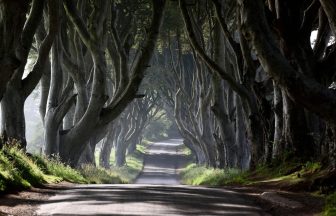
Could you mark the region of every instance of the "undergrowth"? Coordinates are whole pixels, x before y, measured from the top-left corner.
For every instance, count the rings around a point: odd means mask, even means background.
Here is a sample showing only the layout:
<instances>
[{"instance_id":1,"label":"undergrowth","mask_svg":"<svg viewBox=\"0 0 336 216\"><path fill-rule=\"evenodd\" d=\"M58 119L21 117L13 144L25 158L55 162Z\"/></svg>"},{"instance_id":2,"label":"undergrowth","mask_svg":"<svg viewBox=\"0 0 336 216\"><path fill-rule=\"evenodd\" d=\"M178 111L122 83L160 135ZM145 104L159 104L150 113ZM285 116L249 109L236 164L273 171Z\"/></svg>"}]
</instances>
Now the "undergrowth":
<instances>
[{"instance_id":1,"label":"undergrowth","mask_svg":"<svg viewBox=\"0 0 336 216\"><path fill-rule=\"evenodd\" d=\"M41 156L33 156L34 160L34 162L38 165L39 169L43 171L46 174L52 176L57 177L59 181L65 181L75 183L87 183L88 181L80 172L61 162L59 158L49 158Z\"/></svg>"},{"instance_id":2,"label":"undergrowth","mask_svg":"<svg viewBox=\"0 0 336 216\"><path fill-rule=\"evenodd\" d=\"M217 186L231 184L243 184L247 182L246 173L236 169L221 169L207 168L204 166L198 166L195 164L191 164L181 171L181 179L184 184L197 185L202 185Z\"/></svg>"},{"instance_id":3,"label":"undergrowth","mask_svg":"<svg viewBox=\"0 0 336 216\"><path fill-rule=\"evenodd\" d=\"M326 197L326 203L323 216L336 216L336 204L335 181L334 174L327 169L322 167L322 165L318 162L309 162L303 163L287 162L285 163L276 165L262 166L257 167L254 171L242 171L235 169L219 169L207 168L203 166L199 166L192 164L181 171L181 179L184 184L195 185L220 186L236 184L243 185L252 185L264 187L266 185L291 190L297 190L310 191L319 194L324 194L333 193Z\"/></svg>"},{"instance_id":4,"label":"undergrowth","mask_svg":"<svg viewBox=\"0 0 336 216\"><path fill-rule=\"evenodd\" d=\"M98 168L92 165L85 165L81 167L80 172L88 182L88 183L93 184L118 184L127 183L127 181L123 179L123 177L119 175L119 173L114 172L111 170L107 170L102 168Z\"/></svg>"},{"instance_id":5,"label":"undergrowth","mask_svg":"<svg viewBox=\"0 0 336 216\"><path fill-rule=\"evenodd\" d=\"M126 155L126 163L125 165L121 167L113 166L115 159L114 155L114 151L113 149L111 155L110 160L110 164L112 164L110 171L117 174L121 178L124 183L132 183L137 177L142 170L145 151L145 147L141 145L138 145L136 150L134 153Z\"/></svg>"},{"instance_id":6,"label":"undergrowth","mask_svg":"<svg viewBox=\"0 0 336 216\"><path fill-rule=\"evenodd\" d=\"M0 151L0 191L18 190L28 188L32 186L39 186L45 183L51 183L60 181L62 177L54 176L50 175L43 171L35 161L33 157L27 155L21 150L17 146L12 147L8 147L4 146Z\"/></svg>"},{"instance_id":7,"label":"undergrowth","mask_svg":"<svg viewBox=\"0 0 336 216\"><path fill-rule=\"evenodd\" d=\"M79 169L74 169L60 161L58 157L51 158L35 155L26 154L24 151L15 146L15 142L11 143L8 143L0 149L0 192L16 191L29 188L35 186L40 186L47 183L57 183L63 181L74 183L85 184L89 183L96 184L113 184L128 183L134 180L142 169L143 163L143 147L139 147L135 153L127 157L127 165L123 167L114 167L109 170L88 165L84 166Z\"/></svg>"},{"instance_id":8,"label":"undergrowth","mask_svg":"<svg viewBox=\"0 0 336 216\"><path fill-rule=\"evenodd\" d=\"M281 181L285 181L294 183L300 181L305 181L316 176L321 170L321 164L316 162L298 163L291 163L290 162L281 165L259 166L253 171L242 171L238 169L226 168L228 169L220 169L208 168L204 166L199 166L195 164L192 164L186 167L181 173L182 182L186 184L197 185L208 185L217 186L231 184L255 184L261 182Z\"/></svg>"},{"instance_id":9,"label":"undergrowth","mask_svg":"<svg viewBox=\"0 0 336 216\"><path fill-rule=\"evenodd\" d=\"M335 216L336 214L336 193L329 195L326 199L326 203L324 211L323 216Z\"/></svg>"}]
</instances>

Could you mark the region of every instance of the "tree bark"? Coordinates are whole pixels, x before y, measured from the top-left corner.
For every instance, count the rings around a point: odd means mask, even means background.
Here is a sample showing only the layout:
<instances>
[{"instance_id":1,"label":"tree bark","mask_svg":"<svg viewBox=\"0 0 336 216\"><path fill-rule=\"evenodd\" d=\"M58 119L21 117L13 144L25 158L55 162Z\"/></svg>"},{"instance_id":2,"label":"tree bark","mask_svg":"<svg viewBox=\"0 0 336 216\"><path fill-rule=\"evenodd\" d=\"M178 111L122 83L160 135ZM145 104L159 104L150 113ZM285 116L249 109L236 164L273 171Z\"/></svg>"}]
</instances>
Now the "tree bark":
<instances>
[{"instance_id":1,"label":"tree bark","mask_svg":"<svg viewBox=\"0 0 336 216\"><path fill-rule=\"evenodd\" d=\"M26 22L29 6L29 2L23 2L20 0L15 0L11 1L1 1L0 4L0 35L1 40L0 45L0 100L2 99L4 92L5 94L7 84L10 80L14 74L15 70L20 67L21 61L17 55L16 52L20 43L20 41L25 22Z\"/></svg>"},{"instance_id":2,"label":"tree bark","mask_svg":"<svg viewBox=\"0 0 336 216\"><path fill-rule=\"evenodd\" d=\"M282 154L284 149L282 136L283 122L283 115L282 96L281 89L274 84L273 83L274 89L274 108L273 106L275 119L274 122L274 126L275 130L274 131L273 150L273 156L272 154L273 159L279 158Z\"/></svg>"},{"instance_id":3,"label":"tree bark","mask_svg":"<svg viewBox=\"0 0 336 216\"><path fill-rule=\"evenodd\" d=\"M49 1L49 29L48 33L41 44L38 51L38 57L32 71L28 74L26 78L22 79L29 54L35 33L42 19L44 4L44 0L34 0L32 4L31 10L20 36L21 38L19 45L17 48L16 52L21 62L20 66L16 71L15 75L8 84L8 88L9 90L4 97L5 99L2 104L3 130L10 137L18 140L22 148L26 149L25 129L24 106L24 102L34 89L38 83L47 65L49 54L53 41L58 30L58 1Z\"/></svg>"},{"instance_id":4,"label":"tree bark","mask_svg":"<svg viewBox=\"0 0 336 216\"><path fill-rule=\"evenodd\" d=\"M105 79L106 69L105 54L100 45L101 45L97 38L92 37L93 34L90 33L81 19L74 5L70 0L66 0L64 3L67 13L71 21L75 26L82 40L91 53L94 64L94 69L93 82L89 105L84 115L78 123L69 131L64 136L61 144L64 150L62 157L69 161L74 167L78 162L79 156L84 150L86 144L91 137L109 123L118 117L120 114L126 107L136 96L140 84L144 76L145 71L151 58L156 42L157 37L158 37L165 6L165 0L153 1L153 14L148 36L143 47L141 55L137 58L132 75L129 82L121 96L113 100L108 107L104 108L104 105L107 100L105 93Z\"/></svg>"},{"instance_id":5,"label":"tree bark","mask_svg":"<svg viewBox=\"0 0 336 216\"><path fill-rule=\"evenodd\" d=\"M260 0L253 1L245 0L239 0L238 2L241 8L242 24L245 38L249 41L256 52L259 60L264 69L288 94L290 98L310 111L317 114L331 124L336 126L336 113L333 108L336 104L336 95L334 90L326 88L317 82L292 68L290 64L281 53L276 43L265 16L263 2Z\"/></svg>"}]
</instances>

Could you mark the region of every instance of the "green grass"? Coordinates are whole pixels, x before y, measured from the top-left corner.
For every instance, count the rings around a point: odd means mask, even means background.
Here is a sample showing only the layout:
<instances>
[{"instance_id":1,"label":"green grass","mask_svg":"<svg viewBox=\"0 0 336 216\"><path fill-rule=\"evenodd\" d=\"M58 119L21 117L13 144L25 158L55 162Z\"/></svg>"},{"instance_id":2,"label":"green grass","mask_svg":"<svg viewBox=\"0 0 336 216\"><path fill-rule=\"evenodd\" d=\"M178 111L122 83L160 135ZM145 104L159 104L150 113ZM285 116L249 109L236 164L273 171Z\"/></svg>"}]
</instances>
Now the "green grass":
<instances>
[{"instance_id":1,"label":"green grass","mask_svg":"<svg viewBox=\"0 0 336 216\"><path fill-rule=\"evenodd\" d=\"M137 147L136 151L132 154L126 156L126 163L124 166L120 167L112 166L110 169L110 171L117 174L121 178L123 182L128 183L130 183L134 181L142 170L143 168L143 164L145 149L147 147L145 147L141 145L137 145ZM114 155L114 151L112 151L110 160L110 164L114 164L115 159Z\"/></svg>"},{"instance_id":2,"label":"green grass","mask_svg":"<svg viewBox=\"0 0 336 216\"><path fill-rule=\"evenodd\" d=\"M33 158L27 155L21 150L14 146L10 148L5 146L0 151L0 191L17 190L28 188L32 186L39 186L45 183L50 183L55 182L59 180L59 178L55 176L51 176L43 172L40 168L35 162Z\"/></svg>"},{"instance_id":3,"label":"green grass","mask_svg":"<svg viewBox=\"0 0 336 216\"><path fill-rule=\"evenodd\" d=\"M66 181L74 183L86 183L90 182L89 179L85 178L80 172L62 163L57 159L49 159L45 157L28 155L14 145L13 147L9 147L5 146L0 150L0 192L8 191L15 190L13 191L29 188L33 186L40 186L47 183L57 183L61 181Z\"/></svg>"},{"instance_id":4,"label":"green grass","mask_svg":"<svg viewBox=\"0 0 336 216\"><path fill-rule=\"evenodd\" d=\"M141 141L141 145L137 145L140 146L144 147L145 150L149 145L153 144L153 142L146 139L144 139Z\"/></svg>"},{"instance_id":5,"label":"green grass","mask_svg":"<svg viewBox=\"0 0 336 216\"><path fill-rule=\"evenodd\" d=\"M0 191L5 191L14 188L22 189L30 187L31 185L28 181L23 178L20 171L16 168L14 163L13 162L14 158L10 157L9 156L8 154L3 151L0 151Z\"/></svg>"},{"instance_id":6,"label":"green grass","mask_svg":"<svg viewBox=\"0 0 336 216\"><path fill-rule=\"evenodd\" d=\"M199 166L192 164L185 168L181 173L181 179L184 184L197 185L203 185L218 186L232 184L249 184L279 182L285 182L288 184L296 184L301 182L306 181L313 175L321 170L321 163L308 162L304 164L296 163L287 163L280 166L259 166L256 170L252 171L241 171L237 169L221 169L207 168L203 166Z\"/></svg>"},{"instance_id":7,"label":"green grass","mask_svg":"<svg viewBox=\"0 0 336 216\"><path fill-rule=\"evenodd\" d=\"M186 156L187 156L191 157L192 155L192 153L190 149L184 145L180 145L182 146L179 146L178 151L179 152Z\"/></svg>"},{"instance_id":8,"label":"green grass","mask_svg":"<svg viewBox=\"0 0 336 216\"><path fill-rule=\"evenodd\" d=\"M198 166L194 164L191 164L183 170L182 169L181 176L182 181L184 184L195 185L200 185L217 186L231 184L242 184L246 182L247 182L246 175L247 174L236 169L219 169L207 168L203 166Z\"/></svg>"},{"instance_id":9,"label":"green grass","mask_svg":"<svg viewBox=\"0 0 336 216\"><path fill-rule=\"evenodd\" d=\"M324 211L323 216L335 216L336 214L336 193L329 195L326 199L326 205Z\"/></svg>"},{"instance_id":10,"label":"green grass","mask_svg":"<svg viewBox=\"0 0 336 216\"><path fill-rule=\"evenodd\" d=\"M142 146L139 146L134 154L127 156L127 164L123 167L114 167L109 170L107 170L93 166L84 166L80 169L76 170L63 163L57 158L48 158L41 156L27 154L15 146L15 142L9 144L11 147L4 146L0 151L0 192L15 191L29 188L33 186L40 186L47 183L57 183L63 181L82 184L90 183L99 184L130 183L134 180L142 169L143 165L143 155L146 148Z\"/></svg>"},{"instance_id":11,"label":"green grass","mask_svg":"<svg viewBox=\"0 0 336 216\"><path fill-rule=\"evenodd\" d=\"M87 183L88 181L80 172L80 171L74 169L67 165L63 163L57 158L48 158L40 156L34 156L34 158L35 162L44 173L51 176L52 177L57 177L59 182L60 181L66 181L74 183Z\"/></svg>"},{"instance_id":12,"label":"green grass","mask_svg":"<svg viewBox=\"0 0 336 216\"><path fill-rule=\"evenodd\" d=\"M84 165L80 170L80 172L84 177L90 184L117 184L126 183L126 181L117 173L110 170L107 170L102 168L98 168L92 165Z\"/></svg>"},{"instance_id":13,"label":"green grass","mask_svg":"<svg viewBox=\"0 0 336 216\"><path fill-rule=\"evenodd\" d=\"M136 151L134 153L126 155L126 163L124 166L120 167L113 166L114 163L115 165L115 151L113 148L110 155L110 162L111 166L109 170L104 171L112 176L118 176L120 180L119 184L120 183L132 183L137 177L142 170L143 169L143 165L144 155L146 151L147 146L151 144L152 142L145 140L143 140L141 144L142 145L137 145ZM96 162L98 165L99 163L99 152L98 150L95 154ZM103 168L99 168L100 171Z\"/></svg>"}]
</instances>

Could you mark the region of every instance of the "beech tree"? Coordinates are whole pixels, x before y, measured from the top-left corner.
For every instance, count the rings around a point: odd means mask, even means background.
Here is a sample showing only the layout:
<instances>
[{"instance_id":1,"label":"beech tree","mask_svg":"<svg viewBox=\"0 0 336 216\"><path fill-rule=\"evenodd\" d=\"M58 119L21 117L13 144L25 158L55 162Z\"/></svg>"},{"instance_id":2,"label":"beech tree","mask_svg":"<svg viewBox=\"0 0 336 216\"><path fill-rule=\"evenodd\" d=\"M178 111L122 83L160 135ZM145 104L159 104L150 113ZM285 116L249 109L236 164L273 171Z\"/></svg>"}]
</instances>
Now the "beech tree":
<instances>
[{"instance_id":1,"label":"beech tree","mask_svg":"<svg viewBox=\"0 0 336 216\"><path fill-rule=\"evenodd\" d=\"M131 154L136 150L136 146L141 143L143 137L143 133L146 128L151 122L156 120L162 117L162 114L159 114L159 110L163 110L159 104L159 97L155 92L151 92L145 91L145 98L137 99L130 104L118 118L113 122L112 122L107 134L102 144L100 155L100 166L106 168L110 168L110 154L113 147L115 151L115 163L114 165L119 167L125 165L126 161L126 155Z\"/></svg>"},{"instance_id":2,"label":"beech tree","mask_svg":"<svg viewBox=\"0 0 336 216\"><path fill-rule=\"evenodd\" d=\"M48 55L57 32L58 21L59 15L58 16L59 1L47 1L49 5L45 5L45 1L41 0L33 0L31 6L29 14L26 18L26 12L29 7L29 2L19 3L19 1L4 1L1 3L5 12L3 13L4 17L3 23L4 45L4 53L6 60L5 70L0 70L4 73L3 80L1 87L7 90L0 93L3 97L1 102L2 126L2 133L11 138L18 139L22 148L26 147L25 131L24 102L34 89L42 76L48 62ZM36 31L40 28L40 33L45 28L43 22L43 8L48 8L49 14L46 18L48 25L48 33L44 35L39 34L41 42L38 48L38 56L33 68L24 79L23 78L28 57L33 44Z\"/></svg>"},{"instance_id":3,"label":"beech tree","mask_svg":"<svg viewBox=\"0 0 336 216\"><path fill-rule=\"evenodd\" d=\"M304 161L321 160L325 166L336 165L335 123L335 71L336 3L332 0L281 1L217 0L187 1L144 0L52 1L35 0L24 1L0 1L0 91L3 137L18 140L22 148L26 148L24 105L26 99L40 82L41 103L39 108L44 127L44 154L48 156L59 155L64 162L77 166L84 163L95 164L95 151L97 144L101 142L99 166L110 168L109 157L114 147L117 167L125 165L127 154L135 150L149 124L165 114L173 118L185 145L190 148L199 164L212 167L225 168L253 169L259 164L269 164L289 160ZM26 66L32 52L38 54L33 68L30 72Z\"/></svg>"},{"instance_id":4,"label":"beech tree","mask_svg":"<svg viewBox=\"0 0 336 216\"><path fill-rule=\"evenodd\" d=\"M329 46L330 36L335 36L334 19L335 15L333 12L336 4L331 1L310 1L310 4L300 2L288 5L291 6L284 11L284 6L277 2L270 1L271 12L281 24L283 28L277 27L278 32L277 36L281 41L280 45L271 29L273 26L266 18L267 5L260 1L248 2L250 1L237 1L241 7L242 25L244 36L249 42L256 53L261 64L265 70L275 81L289 96L295 103L316 114L324 120L326 124L327 140L323 149L328 151L323 153L329 155L330 160L334 163L335 142L334 141L334 113L331 108L334 104L335 98L335 93L331 85L333 81L332 77L335 71L333 65L330 61L334 58L334 43ZM315 23L316 18L318 18L318 37L314 47L309 46L310 44L309 38L312 30L316 28ZM302 11L305 13L296 16L294 21L290 18L291 25L285 26L290 23L285 14L295 10ZM331 29L325 27L327 21ZM322 74L320 74L320 68L324 68ZM323 35L326 30L329 34ZM272 6L278 6L273 9Z\"/></svg>"},{"instance_id":5,"label":"beech tree","mask_svg":"<svg viewBox=\"0 0 336 216\"><path fill-rule=\"evenodd\" d=\"M113 98L109 100L106 90L106 76L108 72L105 52L106 48L105 44L108 39L104 23L107 23L107 13L103 10L108 10L111 5L109 1L98 1L92 6L94 9L90 20L91 22L88 28L81 16L79 11L72 1L64 1L64 7L70 22L75 28L86 49L90 54L93 63L92 68L89 101L86 109L79 121L74 124L72 128L62 132L58 132L63 118L69 109L75 94L69 94L62 100L58 100L56 104L49 103L49 111L46 112L52 115L45 120L51 119L51 123L54 127L48 126L46 127L45 142L45 152L48 156L54 153L53 149L57 149L58 145L60 155L63 160L75 166L76 166L90 139L96 135L108 125L112 121L118 117L121 113L133 99L137 97L137 92L149 63L156 43L165 6L165 1L152 1L152 15L146 37L141 45L141 50L136 56L132 68L121 69L123 76L130 76L127 78L118 77L127 81L122 81ZM53 95L59 95L62 82L53 82L52 80L49 95L50 100L55 100ZM62 51L55 42L53 49L59 49L55 53L55 62L60 61L60 54ZM62 74L58 66L52 67L52 77L60 79L55 73Z\"/></svg>"}]
</instances>

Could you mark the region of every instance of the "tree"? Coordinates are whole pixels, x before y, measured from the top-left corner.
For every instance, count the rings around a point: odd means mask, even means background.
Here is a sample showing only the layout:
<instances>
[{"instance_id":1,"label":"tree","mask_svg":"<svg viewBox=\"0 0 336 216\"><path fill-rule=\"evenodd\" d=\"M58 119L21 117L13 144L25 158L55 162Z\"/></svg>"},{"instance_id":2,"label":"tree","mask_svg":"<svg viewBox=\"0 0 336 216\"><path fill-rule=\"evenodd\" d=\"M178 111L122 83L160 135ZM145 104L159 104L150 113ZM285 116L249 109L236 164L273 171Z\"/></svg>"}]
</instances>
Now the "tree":
<instances>
[{"instance_id":1,"label":"tree","mask_svg":"<svg viewBox=\"0 0 336 216\"><path fill-rule=\"evenodd\" d=\"M283 54L280 50L279 45L273 35L271 29L271 25L267 20L265 12L266 8L262 1L250 1L240 0L239 3L241 10L243 32L245 37L249 42L255 51L261 64L267 73L272 76L276 83L282 87L292 100L314 113L326 121L331 128L331 133L334 134L335 120L335 113L332 108L335 104L335 93L333 88L329 88L330 82L323 85L318 79L322 77L313 77L317 74L318 68L327 68L323 75L328 77L328 73L327 69L333 71L333 67L328 61L333 58L334 51L328 52L326 49L327 43L322 44L323 55L325 55L323 61L319 60L320 56L314 56L313 50L310 50L313 60L305 58L301 63L296 70L285 56L294 53L294 50L288 50L289 53ZM317 16L319 8L315 9L315 4L319 5L317 1L313 1L309 8L305 10L305 15L301 27L296 26L296 32L302 33L300 39L304 38L307 44L307 37L313 28L314 20ZM322 23L323 15L323 11L326 13L333 34L335 35L334 29L335 25L333 17L335 17L332 12L335 5L330 1L320 1L322 13L319 17ZM287 29L279 29L280 36L286 45L292 45L285 33L288 33ZM332 135L330 144L327 149L331 152L335 150L334 135ZM315 63L321 64L318 67L314 66ZM319 26L319 30L323 30L323 26ZM305 49L310 49L306 45ZM318 50L322 48L317 48L315 52ZM283 9L283 5L279 9Z\"/></svg>"},{"instance_id":2,"label":"tree","mask_svg":"<svg viewBox=\"0 0 336 216\"><path fill-rule=\"evenodd\" d=\"M57 121L54 128L56 132L51 133L50 138L46 132L46 149L50 149L55 148L49 146L59 145L60 153L61 158L72 165L76 166L82 153L90 139L101 132L110 122L117 118L132 100L137 97L137 92L149 63L158 35L165 6L165 0L153 1L152 6L153 13L146 38L141 46L141 52L137 55L130 74L129 80L119 87L122 91L109 101L106 92L106 82L107 68L104 41L100 39L104 37L104 25L102 25L107 19L107 13L100 10L107 10L109 3L108 1L98 1L94 6L98 10L94 10L89 29L85 24L73 2L66 0L64 4L67 16L76 29L80 37L91 56L93 63L92 83L90 90L89 102L84 114L80 119L71 129L61 132L58 140L57 137L58 131L61 121ZM52 107L56 112L53 114L61 119L67 111L61 107L70 108L61 101ZM51 89L60 84L51 82ZM46 155L50 155L51 151L46 151ZM57 139L58 143L52 142ZM70 103L69 97L66 101ZM57 69L53 70L57 73Z\"/></svg>"},{"instance_id":3,"label":"tree","mask_svg":"<svg viewBox=\"0 0 336 216\"><path fill-rule=\"evenodd\" d=\"M6 91L1 101L2 123L2 133L11 138L17 139L24 150L26 148L25 129L24 106L24 102L34 89L38 83L45 70L49 57L49 53L56 34L58 30L58 20L59 16L58 11L59 5L59 1L48 1L48 8L49 14L48 23L48 34L46 35L38 48L38 56L32 71L24 78L23 78L28 57L34 41L34 35L38 28L44 29L42 21L43 10L45 1L41 0L33 0L28 18L25 20L24 10L14 22L25 22L24 26L18 24L15 33L13 45L12 49L20 62L19 67L11 69L14 71L7 72L13 75L7 85ZM5 32L6 37L11 35ZM11 8L13 3L8 3ZM20 5L18 8L25 7ZM16 10L11 12L16 13ZM15 37L19 37L16 40Z\"/></svg>"}]
</instances>

